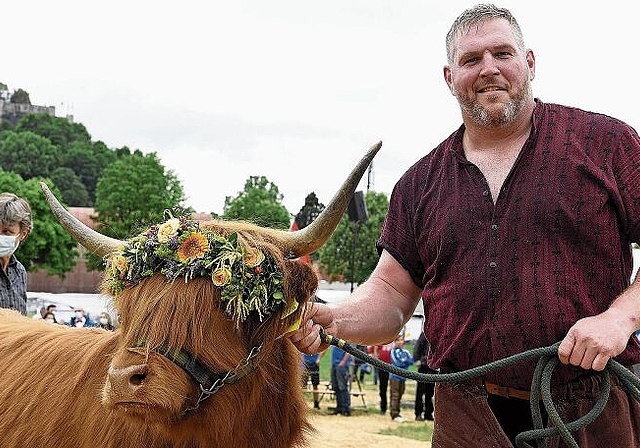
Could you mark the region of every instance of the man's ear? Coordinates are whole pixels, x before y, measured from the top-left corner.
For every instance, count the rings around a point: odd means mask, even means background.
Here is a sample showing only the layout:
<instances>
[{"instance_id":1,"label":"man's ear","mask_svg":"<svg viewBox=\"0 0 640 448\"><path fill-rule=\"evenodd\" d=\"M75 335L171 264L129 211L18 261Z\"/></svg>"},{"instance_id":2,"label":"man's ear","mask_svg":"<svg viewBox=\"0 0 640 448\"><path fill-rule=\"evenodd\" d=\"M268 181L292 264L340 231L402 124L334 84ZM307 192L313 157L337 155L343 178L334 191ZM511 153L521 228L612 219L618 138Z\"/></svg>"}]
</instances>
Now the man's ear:
<instances>
[{"instance_id":1,"label":"man's ear","mask_svg":"<svg viewBox=\"0 0 640 448\"><path fill-rule=\"evenodd\" d=\"M450 68L447 64L443 69L443 73L445 81L447 84L452 94L453 94L453 86L452 73Z\"/></svg>"}]
</instances>

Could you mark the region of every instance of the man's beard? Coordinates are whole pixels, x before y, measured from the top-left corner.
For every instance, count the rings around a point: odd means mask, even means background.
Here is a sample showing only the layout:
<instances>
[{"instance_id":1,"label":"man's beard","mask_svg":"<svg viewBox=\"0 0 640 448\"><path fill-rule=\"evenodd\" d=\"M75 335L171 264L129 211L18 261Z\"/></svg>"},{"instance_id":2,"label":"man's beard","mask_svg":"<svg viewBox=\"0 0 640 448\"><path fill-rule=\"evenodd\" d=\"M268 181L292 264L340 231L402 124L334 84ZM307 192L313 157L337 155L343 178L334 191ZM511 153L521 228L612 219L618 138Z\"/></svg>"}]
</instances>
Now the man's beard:
<instances>
[{"instance_id":1,"label":"man's beard","mask_svg":"<svg viewBox=\"0 0 640 448\"><path fill-rule=\"evenodd\" d=\"M532 96L531 84L528 77L522 87L515 96L508 101L501 110L497 112L493 112L481 105L478 101L454 92L462 110L468 114L474 122L481 126L488 127L498 127L513 122Z\"/></svg>"}]
</instances>

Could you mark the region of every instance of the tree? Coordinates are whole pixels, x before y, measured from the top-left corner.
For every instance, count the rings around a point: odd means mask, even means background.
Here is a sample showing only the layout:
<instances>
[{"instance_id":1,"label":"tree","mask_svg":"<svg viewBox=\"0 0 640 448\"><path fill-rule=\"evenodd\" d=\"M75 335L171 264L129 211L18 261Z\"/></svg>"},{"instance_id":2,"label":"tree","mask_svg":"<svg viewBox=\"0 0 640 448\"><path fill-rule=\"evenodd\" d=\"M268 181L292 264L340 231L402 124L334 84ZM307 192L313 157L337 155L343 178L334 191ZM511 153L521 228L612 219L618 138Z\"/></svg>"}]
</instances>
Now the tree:
<instances>
[{"instance_id":1,"label":"tree","mask_svg":"<svg viewBox=\"0 0 640 448\"><path fill-rule=\"evenodd\" d=\"M336 230L328 241L318 252L318 258L321 269L329 275L332 279L343 278L347 281L351 281L351 262L354 261L354 271L353 280L357 285L367 279L373 270L378 260L377 250L375 244L379 236L382 225L388 209L388 199L385 194L368 191L365 196L368 214L368 219L363 223L359 225L349 220L348 215L344 215ZM357 238L354 252L354 234Z\"/></svg>"},{"instance_id":2,"label":"tree","mask_svg":"<svg viewBox=\"0 0 640 448\"><path fill-rule=\"evenodd\" d=\"M302 229L306 227L316 219L325 208L324 204L319 202L315 192L311 192L305 199L305 203L298 213L295 217L295 221L297 224L299 229Z\"/></svg>"},{"instance_id":3,"label":"tree","mask_svg":"<svg viewBox=\"0 0 640 448\"><path fill-rule=\"evenodd\" d=\"M315 192L311 192L305 199L305 204L296 215L294 219L298 229L303 229L313 222L325 208L324 204L319 202ZM318 258L317 252L310 254L306 260L308 262L315 262Z\"/></svg>"},{"instance_id":4,"label":"tree","mask_svg":"<svg viewBox=\"0 0 640 448\"><path fill-rule=\"evenodd\" d=\"M21 132L17 132L9 130L2 133L2 138L0 141L0 159L2 168L6 171L10 171L20 175L24 179L29 179L38 176L46 176L59 166L61 152L59 148L51 143L48 139L30 131Z\"/></svg>"},{"instance_id":5,"label":"tree","mask_svg":"<svg viewBox=\"0 0 640 448\"><path fill-rule=\"evenodd\" d=\"M162 220L166 209L181 208L184 197L183 189L178 179L172 171L166 171L154 152L147 155L135 154L118 159L106 168L97 184L96 193L95 209L101 233L120 239L126 239L143 228Z\"/></svg>"},{"instance_id":6,"label":"tree","mask_svg":"<svg viewBox=\"0 0 640 448\"><path fill-rule=\"evenodd\" d=\"M51 173L50 178L54 185L60 190L62 200L70 206L81 207L85 207L90 206L89 194L81 180L70 168L64 167L57 168Z\"/></svg>"},{"instance_id":7,"label":"tree","mask_svg":"<svg viewBox=\"0 0 640 448\"><path fill-rule=\"evenodd\" d=\"M21 104L26 104L31 105L31 103L28 92L22 89L18 89L14 91L15 92L11 95L10 102L10 103Z\"/></svg>"},{"instance_id":8,"label":"tree","mask_svg":"<svg viewBox=\"0 0 640 448\"><path fill-rule=\"evenodd\" d=\"M88 143L91 141L91 137L84 125L71 122L65 118L52 116L47 114L27 114L19 120L15 127L15 132L30 131L48 139L63 150L66 150L72 143L80 141Z\"/></svg>"},{"instance_id":9,"label":"tree","mask_svg":"<svg viewBox=\"0 0 640 448\"><path fill-rule=\"evenodd\" d=\"M288 229L290 225L290 215L286 208L282 205L283 196L279 193L278 187L263 176L251 176L245 183L244 189L234 198L226 196L223 211L223 217L226 219L245 220L250 221L262 226L283 229Z\"/></svg>"},{"instance_id":10,"label":"tree","mask_svg":"<svg viewBox=\"0 0 640 448\"><path fill-rule=\"evenodd\" d=\"M92 143L83 141L75 141L69 146L68 150L64 151L61 158L61 165L70 169L78 176L88 195L87 203L78 205L93 206L95 199L95 191L98 181L106 166L115 161L118 158L115 152L107 148L105 144L101 142Z\"/></svg>"},{"instance_id":11,"label":"tree","mask_svg":"<svg viewBox=\"0 0 640 448\"><path fill-rule=\"evenodd\" d=\"M51 212L38 183L43 178L35 178L24 181L18 174L3 171L0 167L0 192L11 192L27 200L32 210L33 230L29 236L18 248L16 255L28 271L43 269L49 274L63 277L65 273L70 272L75 267L77 254L77 244L70 235L65 231ZM47 183L53 191L59 198L59 191L48 180Z\"/></svg>"}]
</instances>

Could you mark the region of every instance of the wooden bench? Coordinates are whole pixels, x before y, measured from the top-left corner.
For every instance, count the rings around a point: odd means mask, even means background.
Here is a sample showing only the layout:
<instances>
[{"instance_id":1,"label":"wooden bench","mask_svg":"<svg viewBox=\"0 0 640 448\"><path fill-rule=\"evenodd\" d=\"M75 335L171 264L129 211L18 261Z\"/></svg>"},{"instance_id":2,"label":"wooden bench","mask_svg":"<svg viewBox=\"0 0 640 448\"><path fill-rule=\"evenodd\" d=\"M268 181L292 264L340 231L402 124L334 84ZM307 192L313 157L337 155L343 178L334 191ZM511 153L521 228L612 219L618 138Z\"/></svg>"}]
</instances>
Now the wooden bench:
<instances>
[{"instance_id":1,"label":"wooden bench","mask_svg":"<svg viewBox=\"0 0 640 448\"><path fill-rule=\"evenodd\" d=\"M325 395L330 397L335 396L336 392L331 388L331 384L326 382L320 384L317 391L315 391L309 387L303 387L303 392L306 393L313 394L315 393L319 395L319 403L323 399ZM367 392L360 390L356 391L351 389L350 394L353 397L358 397L362 400L362 404L365 408L367 407L365 397Z\"/></svg>"}]
</instances>

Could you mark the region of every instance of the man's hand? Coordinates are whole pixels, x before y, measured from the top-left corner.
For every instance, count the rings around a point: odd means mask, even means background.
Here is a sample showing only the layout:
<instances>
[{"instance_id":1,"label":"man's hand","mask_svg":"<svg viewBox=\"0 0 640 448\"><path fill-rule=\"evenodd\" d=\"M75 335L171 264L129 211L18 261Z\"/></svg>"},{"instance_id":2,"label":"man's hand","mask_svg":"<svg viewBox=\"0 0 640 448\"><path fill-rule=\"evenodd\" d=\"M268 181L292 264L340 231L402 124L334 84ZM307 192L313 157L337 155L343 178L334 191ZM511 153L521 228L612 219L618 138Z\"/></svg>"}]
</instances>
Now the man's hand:
<instances>
[{"instance_id":1,"label":"man's hand","mask_svg":"<svg viewBox=\"0 0 640 448\"><path fill-rule=\"evenodd\" d=\"M629 327L628 320L622 311L611 308L605 312L598 315L581 319L572 326L558 348L559 359L562 363L600 371L604 369L609 359L622 353L626 347L633 329Z\"/></svg>"},{"instance_id":2,"label":"man's hand","mask_svg":"<svg viewBox=\"0 0 640 448\"><path fill-rule=\"evenodd\" d=\"M314 302L308 305L312 309L306 316L307 320L301 324L300 328L289 335L289 339L293 342L297 349L304 353L311 354L323 351L328 348L328 344L323 344L320 338L320 331L323 327L326 332L335 336L337 328L335 324L332 310L326 305Z\"/></svg>"}]
</instances>

